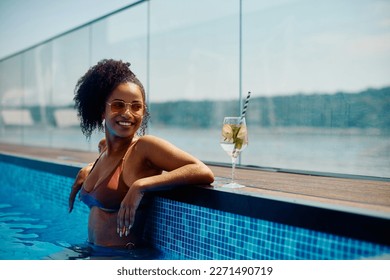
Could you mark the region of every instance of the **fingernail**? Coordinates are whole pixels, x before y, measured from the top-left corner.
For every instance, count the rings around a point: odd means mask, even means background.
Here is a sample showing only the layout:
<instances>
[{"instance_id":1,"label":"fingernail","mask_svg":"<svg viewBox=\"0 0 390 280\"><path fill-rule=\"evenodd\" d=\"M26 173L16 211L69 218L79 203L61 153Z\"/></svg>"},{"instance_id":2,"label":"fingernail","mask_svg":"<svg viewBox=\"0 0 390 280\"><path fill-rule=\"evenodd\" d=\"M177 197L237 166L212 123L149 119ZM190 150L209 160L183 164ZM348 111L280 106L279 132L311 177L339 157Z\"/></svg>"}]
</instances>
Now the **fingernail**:
<instances>
[{"instance_id":1,"label":"fingernail","mask_svg":"<svg viewBox=\"0 0 390 280\"><path fill-rule=\"evenodd\" d=\"M119 234L120 236L121 238L122 236L122 232L121 230Z\"/></svg>"},{"instance_id":2,"label":"fingernail","mask_svg":"<svg viewBox=\"0 0 390 280\"><path fill-rule=\"evenodd\" d=\"M125 234L125 236L128 236L128 229L126 229Z\"/></svg>"}]
</instances>

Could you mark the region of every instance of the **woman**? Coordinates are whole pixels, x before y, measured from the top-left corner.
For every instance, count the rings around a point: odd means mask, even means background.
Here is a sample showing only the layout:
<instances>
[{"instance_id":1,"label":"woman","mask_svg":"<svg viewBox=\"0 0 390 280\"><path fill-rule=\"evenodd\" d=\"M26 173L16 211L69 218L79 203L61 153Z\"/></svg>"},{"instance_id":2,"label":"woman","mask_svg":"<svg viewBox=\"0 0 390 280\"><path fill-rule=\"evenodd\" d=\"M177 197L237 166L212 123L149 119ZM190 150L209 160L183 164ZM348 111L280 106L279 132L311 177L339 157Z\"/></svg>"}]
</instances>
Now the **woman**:
<instances>
[{"instance_id":1,"label":"woman","mask_svg":"<svg viewBox=\"0 0 390 280\"><path fill-rule=\"evenodd\" d=\"M74 100L81 122L82 131L88 139L96 128L105 130L106 147L92 167L81 188L80 197L90 208L88 227L88 234L89 242L95 245L120 248L135 248L141 244L143 231L142 221L144 217L143 211L147 205L142 200L144 193L166 187L195 184L209 184L213 182L214 178L213 174L207 166L197 159L166 141L162 139L144 134L149 115L145 102L146 100L144 87L134 74L129 68L130 64L121 61L109 60L102 60L88 71L78 82L76 86Z\"/></svg>"}]
</instances>

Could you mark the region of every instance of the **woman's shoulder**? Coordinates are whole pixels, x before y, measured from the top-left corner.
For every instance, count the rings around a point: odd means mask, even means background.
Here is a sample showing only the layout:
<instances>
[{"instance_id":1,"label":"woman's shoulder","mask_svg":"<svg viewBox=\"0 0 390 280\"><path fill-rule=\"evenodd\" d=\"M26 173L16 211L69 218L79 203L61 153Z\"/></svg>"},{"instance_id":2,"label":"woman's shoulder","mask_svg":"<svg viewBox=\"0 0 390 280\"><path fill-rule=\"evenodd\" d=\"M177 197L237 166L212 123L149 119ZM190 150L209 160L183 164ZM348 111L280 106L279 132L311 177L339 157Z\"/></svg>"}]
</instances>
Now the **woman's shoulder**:
<instances>
[{"instance_id":1,"label":"woman's shoulder","mask_svg":"<svg viewBox=\"0 0 390 280\"><path fill-rule=\"evenodd\" d=\"M149 135L144 135L142 136L138 139L139 144L140 143L153 143L168 142L162 138L158 137L159 136Z\"/></svg>"},{"instance_id":2,"label":"woman's shoulder","mask_svg":"<svg viewBox=\"0 0 390 280\"><path fill-rule=\"evenodd\" d=\"M149 148L156 147L154 148L161 147L167 147L172 148L173 146L171 143L164 139L157 136L151 135L144 135L139 138L137 142L137 146L145 148Z\"/></svg>"},{"instance_id":3,"label":"woman's shoulder","mask_svg":"<svg viewBox=\"0 0 390 280\"><path fill-rule=\"evenodd\" d=\"M137 142L137 144L142 144L140 145L155 143L153 142L157 142L163 139L160 138L152 135L144 135L140 137L139 138Z\"/></svg>"}]
</instances>

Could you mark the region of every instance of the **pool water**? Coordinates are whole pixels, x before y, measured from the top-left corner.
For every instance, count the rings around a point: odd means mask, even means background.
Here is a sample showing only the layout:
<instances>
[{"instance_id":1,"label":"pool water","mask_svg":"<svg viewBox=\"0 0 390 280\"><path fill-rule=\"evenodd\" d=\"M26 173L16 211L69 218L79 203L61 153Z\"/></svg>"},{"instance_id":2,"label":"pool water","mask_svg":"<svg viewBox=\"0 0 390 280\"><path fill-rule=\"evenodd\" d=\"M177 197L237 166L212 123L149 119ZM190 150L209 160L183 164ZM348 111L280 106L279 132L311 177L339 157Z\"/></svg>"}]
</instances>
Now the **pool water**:
<instances>
[{"instance_id":1,"label":"pool water","mask_svg":"<svg viewBox=\"0 0 390 280\"><path fill-rule=\"evenodd\" d=\"M124 250L116 250L92 246L87 243L87 214L71 213L69 215L67 207L41 198L32 193L15 191L15 187L7 186L0 186L0 259L7 260L72 259L158 259L173 258L150 248L137 249L132 251Z\"/></svg>"}]
</instances>

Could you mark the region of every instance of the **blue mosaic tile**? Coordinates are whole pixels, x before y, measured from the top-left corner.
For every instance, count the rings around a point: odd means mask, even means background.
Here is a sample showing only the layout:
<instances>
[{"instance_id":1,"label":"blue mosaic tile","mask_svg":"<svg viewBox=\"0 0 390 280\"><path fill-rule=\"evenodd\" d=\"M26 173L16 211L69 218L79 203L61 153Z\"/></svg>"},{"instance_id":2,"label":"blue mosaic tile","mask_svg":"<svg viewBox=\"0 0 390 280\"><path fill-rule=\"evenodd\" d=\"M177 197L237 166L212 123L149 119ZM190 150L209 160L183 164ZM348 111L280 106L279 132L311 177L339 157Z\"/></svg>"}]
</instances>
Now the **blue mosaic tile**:
<instances>
[{"instance_id":1,"label":"blue mosaic tile","mask_svg":"<svg viewBox=\"0 0 390 280\"><path fill-rule=\"evenodd\" d=\"M275 259L279 260L298 259L313 260L325 259L355 259L370 258L390 253L390 248L386 246L296 227L206 208L187 204L159 197L154 199L153 210L148 224L147 238L161 250L172 250L188 259L238 259Z\"/></svg>"}]
</instances>

